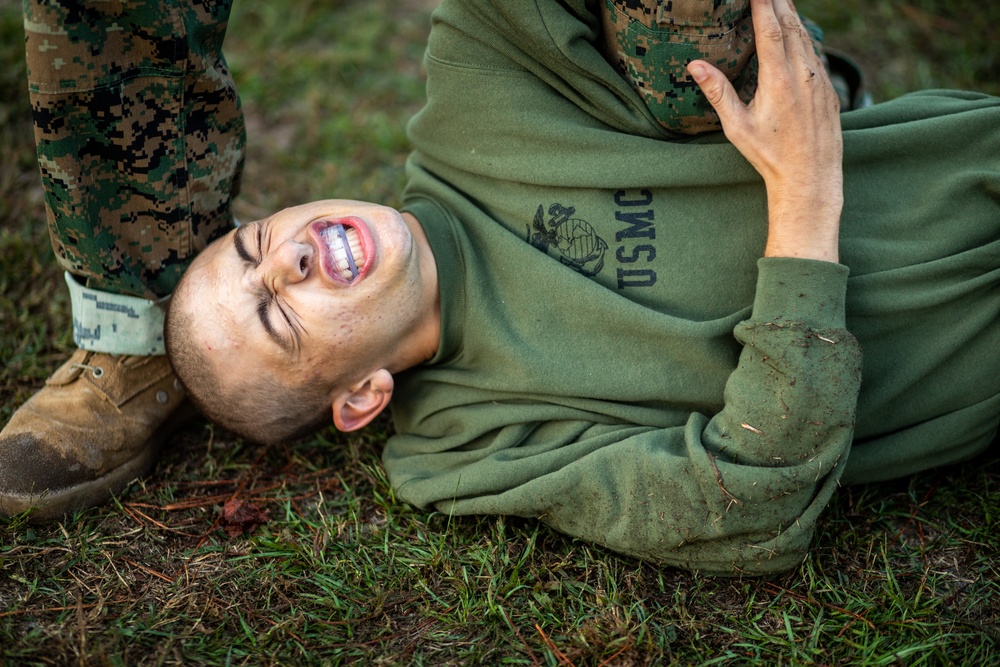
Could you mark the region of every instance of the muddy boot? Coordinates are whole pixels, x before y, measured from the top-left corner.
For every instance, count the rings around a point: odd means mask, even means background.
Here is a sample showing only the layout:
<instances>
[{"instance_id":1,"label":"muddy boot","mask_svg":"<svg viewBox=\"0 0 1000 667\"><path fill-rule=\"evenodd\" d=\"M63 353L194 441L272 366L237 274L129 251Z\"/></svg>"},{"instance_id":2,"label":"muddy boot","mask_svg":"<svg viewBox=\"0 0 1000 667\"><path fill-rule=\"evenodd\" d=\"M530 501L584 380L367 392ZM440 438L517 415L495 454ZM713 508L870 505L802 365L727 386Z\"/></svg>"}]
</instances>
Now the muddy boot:
<instances>
[{"instance_id":1,"label":"muddy boot","mask_svg":"<svg viewBox=\"0 0 1000 667\"><path fill-rule=\"evenodd\" d=\"M47 380L46 386L20 407L0 434L0 514L15 515L32 508L31 520L57 519L72 511L100 504L150 469L167 434L195 414L165 356L118 356L79 350Z\"/></svg>"}]
</instances>

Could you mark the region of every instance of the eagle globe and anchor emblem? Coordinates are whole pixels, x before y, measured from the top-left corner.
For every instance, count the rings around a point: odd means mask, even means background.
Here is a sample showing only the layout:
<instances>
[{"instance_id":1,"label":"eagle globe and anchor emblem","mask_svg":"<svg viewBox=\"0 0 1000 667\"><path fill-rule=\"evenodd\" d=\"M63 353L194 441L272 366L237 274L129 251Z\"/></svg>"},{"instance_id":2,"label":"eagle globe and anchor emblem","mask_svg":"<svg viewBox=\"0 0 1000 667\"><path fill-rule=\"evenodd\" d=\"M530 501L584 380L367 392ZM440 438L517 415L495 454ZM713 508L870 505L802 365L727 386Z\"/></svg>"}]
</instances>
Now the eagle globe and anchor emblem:
<instances>
[{"instance_id":1,"label":"eagle globe and anchor emblem","mask_svg":"<svg viewBox=\"0 0 1000 667\"><path fill-rule=\"evenodd\" d=\"M608 246L589 223L579 218L574 218L575 208L555 203L548 208L548 220L543 205L538 206L532 225L528 230L527 240L532 245L545 253L552 249L557 255L561 262L588 277L596 275L603 269L605 252Z\"/></svg>"}]
</instances>

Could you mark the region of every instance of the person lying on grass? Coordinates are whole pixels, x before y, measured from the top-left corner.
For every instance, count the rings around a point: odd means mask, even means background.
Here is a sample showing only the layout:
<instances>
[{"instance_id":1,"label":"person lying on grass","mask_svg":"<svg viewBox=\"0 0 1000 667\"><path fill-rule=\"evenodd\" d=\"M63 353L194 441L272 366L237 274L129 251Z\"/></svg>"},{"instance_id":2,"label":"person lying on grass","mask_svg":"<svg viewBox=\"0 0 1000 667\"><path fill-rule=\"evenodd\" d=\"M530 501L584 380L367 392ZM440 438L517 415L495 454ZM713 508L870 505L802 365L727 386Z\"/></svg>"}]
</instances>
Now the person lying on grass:
<instances>
[{"instance_id":1,"label":"person lying on grass","mask_svg":"<svg viewBox=\"0 0 1000 667\"><path fill-rule=\"evenodd\" d=\"M414 146L402 210L351 200L315 201L239 227L200 255L175 292L167 322L167 347L177 372L206 416L248 438L277 443L333 422L341 430L359 429L390 405L395 432L384 449L384 464L400 500L453 514L490 513L535 517L557 530L631 556L712 573L766 573L793 568L806 555L817 518L840 484L889 479L973 456L990 446L1000 412L1000 99L964 92L927 91L840 115L836 95L790 0L752 0L759 79L753 101L745 105L726 76L703 59L685 66L719 116L725 133L681 134L665 129L600 51L603 11L624 22L623 7L509 0L493 3L446 2L437 10L426 57L428 102L408 127Z\"/></svg>"}]
</instances>

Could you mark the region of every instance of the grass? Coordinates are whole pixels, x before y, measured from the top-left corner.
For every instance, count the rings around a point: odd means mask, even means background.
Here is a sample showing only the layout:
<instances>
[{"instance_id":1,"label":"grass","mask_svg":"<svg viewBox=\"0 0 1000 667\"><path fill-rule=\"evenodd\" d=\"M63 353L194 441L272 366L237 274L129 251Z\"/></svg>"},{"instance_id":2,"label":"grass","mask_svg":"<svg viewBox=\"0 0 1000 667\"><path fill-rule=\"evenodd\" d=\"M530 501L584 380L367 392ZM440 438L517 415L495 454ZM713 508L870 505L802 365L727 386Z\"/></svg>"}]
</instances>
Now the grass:
<instances>
[{"instance_id":1,"label":"grass","mask_svg":"<svg viewBox=\"0 0 1000 667\"><path fill-rule=\"evenodd\" d=\"M117 501L54 525L30 525L22 517L0 520L0 665L206 665L365 664L706 665L987 665L1000 663L1000 473L996 449L970 464L889 483L841 489L821 522L812 555L794 572L766 579L711 579L630 560L562 537L531 521L501 517L455 518L415 510L396 501L379 464L379 452L392 426L384 418L359 434L325 433L281 447L264 448L197 421L175 436L158 468ZM420 54L428 23L421 1L238 3L226 48L245 102L251 143L239 216L248 219L306 199L337 195L397 204L407 149L402 125L421 103ZM0 3L0 380L0 423L37 388L71 350L67 297L49 250L34 159L16 3ZM850 2L803 0L798 7L826 28L828 41L866 64L876 101L924 87L964 87L1000 94L1000 56L995 48L1000 12L996 3L932 0ZM221 507L232 498L268 515L262 525L224 520Z\"/></svg>"}]
</instances>

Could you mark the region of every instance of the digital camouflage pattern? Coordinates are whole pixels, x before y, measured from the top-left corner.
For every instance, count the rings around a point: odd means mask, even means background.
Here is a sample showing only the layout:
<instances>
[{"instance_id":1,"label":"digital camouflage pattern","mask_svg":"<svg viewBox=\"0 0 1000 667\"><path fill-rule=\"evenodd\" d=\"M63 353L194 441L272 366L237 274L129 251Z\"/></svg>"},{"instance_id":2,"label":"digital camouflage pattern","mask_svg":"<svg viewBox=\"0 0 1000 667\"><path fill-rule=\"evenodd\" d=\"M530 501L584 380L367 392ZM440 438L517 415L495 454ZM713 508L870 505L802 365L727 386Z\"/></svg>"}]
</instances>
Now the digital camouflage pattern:
<instances>
[{"instance_id":1,"label":"digital camouflage pattern","mask_svg":"<svg viewBox=\"0 0 1000 667\"><path fill-rule=\"evenodd\" d=\"M743 102L750 102L756 90L758 69L749 0L605 0L602 12L605 57L638 93L659 123L668 130L685 134L694 134L722 129L718 117L696 83L685 70L691 60L702 59L714 65L727 75ZM814 24L804 20L806 27L817 46L822 39L820 29Z\"/></svg>"},{"instance_id":2,"label":"digital camouflage pattern","mask_svg":"<svg viewBox=\"0 0 1000 667\"><path fill-rule=\"evenodd\" d=\"M221 52L232 0L157 1L153 0L99 2L23 0L29 85L38 156L53 247L60 264L95 289L153 299L170 293L194 254L232 227L231 199L237 191L244 158L245 128L235 87Z\"/></svg>"}]
</instances>

